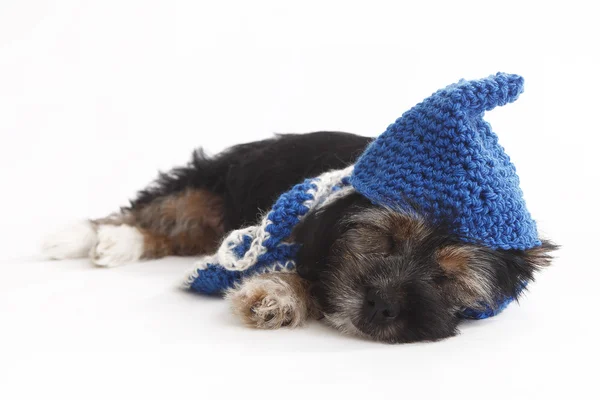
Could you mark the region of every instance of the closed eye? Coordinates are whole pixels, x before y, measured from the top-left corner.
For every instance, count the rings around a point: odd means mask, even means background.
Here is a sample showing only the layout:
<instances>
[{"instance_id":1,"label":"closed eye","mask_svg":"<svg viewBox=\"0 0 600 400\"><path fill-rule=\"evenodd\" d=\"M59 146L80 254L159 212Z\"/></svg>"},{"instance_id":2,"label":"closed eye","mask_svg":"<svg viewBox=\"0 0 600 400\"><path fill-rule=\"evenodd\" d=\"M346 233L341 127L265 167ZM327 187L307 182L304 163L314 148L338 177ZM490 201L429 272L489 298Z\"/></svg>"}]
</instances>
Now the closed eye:
<instances>
[{"instance_id":1,"label":"closed eye","mask_svg":"<svg viewBox=\"0 0 600 400\"><path fill-rule=\"evenodd\" d=\"M400 245L397 240L392 234L386 236L387 240L387 251L388 255L394 255L398 253L400 249Z\"/></svg>"}]
</instances>

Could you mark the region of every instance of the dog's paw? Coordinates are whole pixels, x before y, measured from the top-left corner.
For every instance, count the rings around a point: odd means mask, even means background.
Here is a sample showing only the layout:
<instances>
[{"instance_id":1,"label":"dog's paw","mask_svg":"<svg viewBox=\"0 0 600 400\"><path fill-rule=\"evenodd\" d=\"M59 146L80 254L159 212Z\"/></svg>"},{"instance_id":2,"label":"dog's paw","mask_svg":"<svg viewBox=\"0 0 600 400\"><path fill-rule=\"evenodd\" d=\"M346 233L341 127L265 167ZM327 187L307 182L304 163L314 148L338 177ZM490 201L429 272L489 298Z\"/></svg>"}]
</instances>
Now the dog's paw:
<instances>
[{"instance_id":1,"label":"dog's paw","mask_svg":"<svg viewBox=\"0 0 600 400\"><path fill-rule=\"evenodd\" d=\"M97 238L97 243L90 249L90 257L95 265L106 267L112 267L134 262L141 258L144 250L144 237L137 228L127 225L102 225L98 227Z\"/></svg>"},{"instance_id":2,"label":"dog's paw","mask_svg":"<svg viewBox=\"0 0 600 400\"><path fill-rule=\"evenodd\" d=\"M307 319L307 307L296 296L292 287L284 279L269 277L268 279L257 276L246 280L237 288L230 290L225 297L230 301L234 313L240 317L249 326L262 329L275 329L286 326L293 327L300 325Z\"/></svg>"},{"instance_id":3,"label":"dog's paw","mask_svg":"<svg viewBox=\"0 0 600 400\"><path fill-rule=\"evenodd\" d=\"M96 231L92 223L86 219L65 227L59 231L47 236L43 242L41 248L42 254L46 257L52 259L70 259L87 257L90 250L94 245L96 241Z\"/></svg>"}]
</instances>

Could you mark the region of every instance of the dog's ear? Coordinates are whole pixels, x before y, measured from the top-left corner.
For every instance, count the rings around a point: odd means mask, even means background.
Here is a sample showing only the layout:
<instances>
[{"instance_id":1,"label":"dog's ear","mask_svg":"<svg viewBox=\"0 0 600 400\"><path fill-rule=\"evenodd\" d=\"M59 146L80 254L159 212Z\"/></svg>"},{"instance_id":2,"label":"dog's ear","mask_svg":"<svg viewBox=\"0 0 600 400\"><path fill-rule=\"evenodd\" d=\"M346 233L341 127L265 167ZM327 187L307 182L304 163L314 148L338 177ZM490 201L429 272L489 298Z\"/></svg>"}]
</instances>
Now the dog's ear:
<instances>
[{"instance_id":1,"label":"dog's ear","mask_svg":"<svg viewBox=\"0 0 600 400\"><path fill-rule=\"evenodd\" d=\"M494 250L481 246L465 244L456 244L439 249L436 254L436 260L449 279L452 297L465 307L474 307L482 303L491 304L498 299L508 297L518 298L525 284L534 280L534 273L543 267L550 265L552 258L551 252L557 250L558 246L549 241L544 240L540 246L526 250Z\"/></svg>"},{"instance_id":2,"label":"dog's ear","mask_svg":"<svg viewBox=\"0 0 600 400\"><path fill-rule=\"evenodd\" d=\"M302 245L297 258L298 262L297 271L302 278L317 282L320 274L327 264L330 249L334 243L344 231L344 218L357 207L357 203L361 201L361 196L355 194L351 194L334 201L330 204L316 211L309 214L305 218L294 231L294 240Z\"/></svg>"},{"instance_id":3,"label":"dog's ear","mask_svg":"<svg viewBox=\"0 0 600 400\"><path fill-rule=\"evenodd\" d=\"M544 240L540 246L525 250L496 250L494 259L496 264L495 285L503 294L517 298L523 288L523 285L534 280L534 273L540 269L549 266L553 258L551 253L559 247L550 241Z\"/></svg>"},{"instance_id":4,"label":"dog's ear","mask_svg":"<svg viewBox=\"0 0 600 400\"><path fill-rule=\"evenodd\" d=\"M521 256L529 265L534 266L538 269L549 266L553 259L552 252L556 251L561 247L548 240L542 240L541 246L535 247L531 249L525 250Z\"/></svg>"}]
</instances>

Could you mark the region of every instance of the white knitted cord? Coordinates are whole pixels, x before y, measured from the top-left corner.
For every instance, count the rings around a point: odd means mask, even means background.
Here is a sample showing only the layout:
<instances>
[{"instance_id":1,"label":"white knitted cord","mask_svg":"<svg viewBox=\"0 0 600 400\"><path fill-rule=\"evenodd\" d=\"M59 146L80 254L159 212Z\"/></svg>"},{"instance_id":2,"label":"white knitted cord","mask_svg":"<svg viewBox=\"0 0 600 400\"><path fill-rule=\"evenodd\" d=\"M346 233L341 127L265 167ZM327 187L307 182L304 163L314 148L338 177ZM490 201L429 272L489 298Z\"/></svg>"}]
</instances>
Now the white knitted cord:
<instances>
[{"instance_id":1,"label":"white knitted cord","mask_svg":"<svg viewBox=\"0 0 600 400\"><path fill-rule=\"evenodd\" d=\"M225 239L217 252L218 264L227 270L244 271L256 263L259 257L267 252L267 248L263 244L270 236L266 229L268 225L272 223L268 218L268 212L262 219L260 225L234 231ZM332 193L333 187L340 184L343 178L348 176L352 173L353 166L341 170L331 171L323 174L311 181L316 187L316 189L311 188L306 192L313 197L302 204L308 208L307 214L314 209L318 208L322 202L326 200ZM238 258L232 250L242 243L247 236L254 237L248 250L242 258Z\"/></svg>"},{"instance_id":2,"label":"white knitted cord","mask_svg":"<svg viewBox=\"0 0 600 400\"><path fill-rule=\"evenodd\" d=\"M259 225L249 227L233 231L224 239L216 253L212 255L204 256L194 264L194 269L190 271L182 286L189 288L198 276L198 271L206 269L210 265L219 265L228 270L237 271L244 271L257 263L259 257L267 252L267 248L262 244L271 237L265 228L273 222L268 219L269 212L262 217ZM316 188L311 188L306 192L313 197L302 204L309 209L304 216L312 211L316 210L336 199L348 194L354 189L350 187L345 187L333 192L333 188L342 184L342 179L351 175L354 166L353 165L344 169L327 172L315 178L311 182ZM253 237L248 251L239 259L233 250L243 243L245 237ZM287 266L294 265L294 261L290 260L284 264Z\"/></svg>"}]
</instances>

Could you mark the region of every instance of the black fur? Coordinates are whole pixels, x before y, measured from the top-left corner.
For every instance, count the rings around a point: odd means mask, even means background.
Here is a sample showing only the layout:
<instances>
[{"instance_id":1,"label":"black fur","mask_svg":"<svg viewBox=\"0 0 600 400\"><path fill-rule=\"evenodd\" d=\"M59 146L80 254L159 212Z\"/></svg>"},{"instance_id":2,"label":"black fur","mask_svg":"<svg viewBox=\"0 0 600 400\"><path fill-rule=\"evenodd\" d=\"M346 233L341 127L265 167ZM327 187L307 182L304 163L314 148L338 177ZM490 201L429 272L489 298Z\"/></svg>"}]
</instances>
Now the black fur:
<instances>
[{"instance_id":1,"label":"black fur","mask_svg":"<svg viewBox=\"0 0 600 400\"><path fill-rule=\"evenodd\" d=\"M340 169L352 164L370 142L372 138L339 132L315 132L301 135L297 134L278 135L274 138L234 146L213 157L208 157L201 148L194 152L192 161L185 167L177 168L167 173L161 173L154 185L140 192L130 207L135 208L148 204L158 197L170 195L188 188L207 189L223 197L225 206L224 224L227 231L254 223L263 212L267 211L280 194L304 179L318 175L329 170Z\"/></svg>"}]
</instances>

